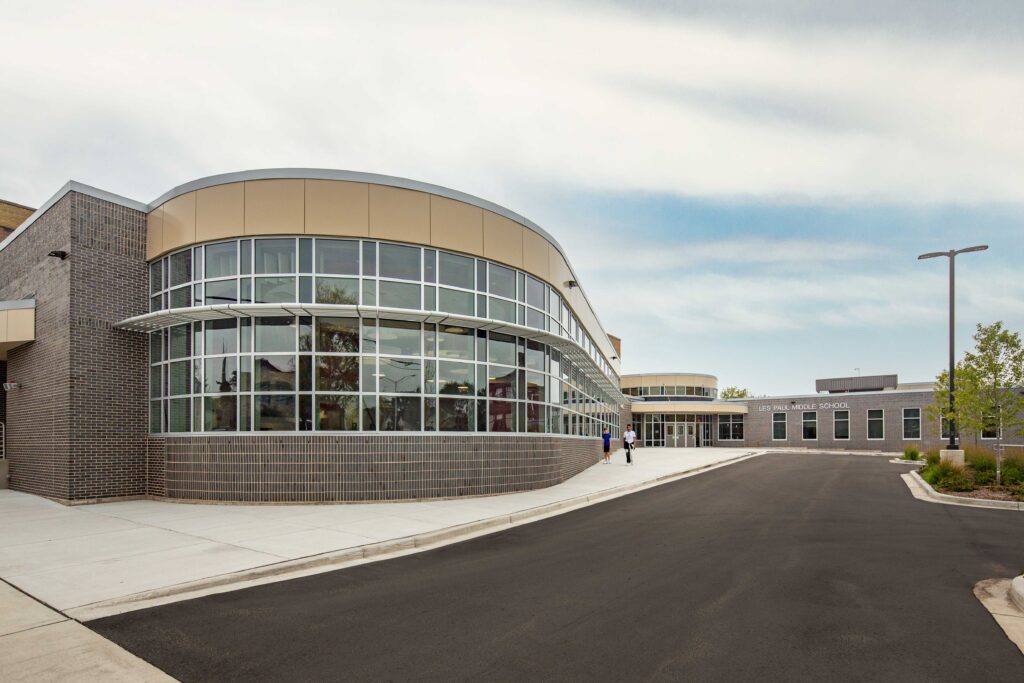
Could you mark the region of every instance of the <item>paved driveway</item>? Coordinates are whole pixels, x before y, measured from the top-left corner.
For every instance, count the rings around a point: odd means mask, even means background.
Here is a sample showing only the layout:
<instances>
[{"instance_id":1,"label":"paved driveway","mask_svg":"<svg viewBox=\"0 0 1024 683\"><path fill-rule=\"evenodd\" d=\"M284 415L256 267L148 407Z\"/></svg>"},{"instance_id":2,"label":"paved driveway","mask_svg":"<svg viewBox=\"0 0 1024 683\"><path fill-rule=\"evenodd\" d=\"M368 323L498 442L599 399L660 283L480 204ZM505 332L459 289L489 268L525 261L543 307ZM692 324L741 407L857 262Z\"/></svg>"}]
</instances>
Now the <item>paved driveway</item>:
<instances>
[{"instance_id":1,"label":"paved driveway","mask_svg":"<svg viewBox=\"0 0 1024 683\"><path fill-rule=\"evenodd\" d=\"M1024 567L1024 514L922 503L912 498L898 475L906 469L880 458L802 453L770 455L500 533L416 555L130 613L88 623L91 627L182 680L721 680L950 680L1024 681L1024 659L970 592L979 579L1016 574Z\"/></svg>"}]
</instances>

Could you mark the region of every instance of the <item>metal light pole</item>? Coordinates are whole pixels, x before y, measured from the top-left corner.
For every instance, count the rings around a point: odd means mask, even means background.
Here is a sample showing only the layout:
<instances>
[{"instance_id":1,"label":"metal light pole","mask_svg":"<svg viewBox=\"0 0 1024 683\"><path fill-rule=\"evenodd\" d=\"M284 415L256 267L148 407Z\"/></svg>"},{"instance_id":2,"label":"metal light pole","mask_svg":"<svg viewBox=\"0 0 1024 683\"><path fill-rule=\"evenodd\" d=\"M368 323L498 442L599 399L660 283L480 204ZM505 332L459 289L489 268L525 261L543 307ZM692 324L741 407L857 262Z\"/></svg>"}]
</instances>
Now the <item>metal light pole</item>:
<instances>
[{"instance_id":1,"label":"metal light pole","mask_svg":"<svg viewBox=\"0 0 1024 683\"><path fill-rule=\"evenodd\" d=\"M950 250L946 252L930 252L918 256L919 260L941 257L947 257L949 261L949 410L950 414L949 425L949 450L957 450L957 430L955 420L955 346L954 335L955 313L955 258L958 254L988 250L988 245L977 245L971 247Z\"/></svg>"}]
</instances>

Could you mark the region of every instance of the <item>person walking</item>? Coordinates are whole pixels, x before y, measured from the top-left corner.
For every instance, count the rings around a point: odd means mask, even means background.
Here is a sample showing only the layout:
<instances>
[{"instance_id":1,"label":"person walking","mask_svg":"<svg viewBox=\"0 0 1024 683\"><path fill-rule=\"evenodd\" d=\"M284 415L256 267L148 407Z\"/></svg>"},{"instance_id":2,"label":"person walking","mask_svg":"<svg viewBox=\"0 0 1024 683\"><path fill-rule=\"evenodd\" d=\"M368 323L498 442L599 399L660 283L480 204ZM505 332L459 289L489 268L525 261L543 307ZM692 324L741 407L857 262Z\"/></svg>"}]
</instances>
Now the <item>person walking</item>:
<instances>
[{"instance_id":1,"label":"person walking","mask_svg":"<svg viewBox=\"0 0 1024 683\"><path fill-rule=\"evenodd\" d=\"M627 424L626 432L624 433L623 438L624 447L626 455L627 465L632 466L632 452L635 446L636 434L633 430L631 424Z\"/></svg>"},{"instance_id":2,"label":"person walking","mask_svg":"<svg viewBox=\"0 0 1024 683\"><path fill-rule=\"evenodd\" d=\"M605 426L602 434L603 442L603 464L610 464L610 448L611 434L609 428Z\"/></svg>"}]
</instances>

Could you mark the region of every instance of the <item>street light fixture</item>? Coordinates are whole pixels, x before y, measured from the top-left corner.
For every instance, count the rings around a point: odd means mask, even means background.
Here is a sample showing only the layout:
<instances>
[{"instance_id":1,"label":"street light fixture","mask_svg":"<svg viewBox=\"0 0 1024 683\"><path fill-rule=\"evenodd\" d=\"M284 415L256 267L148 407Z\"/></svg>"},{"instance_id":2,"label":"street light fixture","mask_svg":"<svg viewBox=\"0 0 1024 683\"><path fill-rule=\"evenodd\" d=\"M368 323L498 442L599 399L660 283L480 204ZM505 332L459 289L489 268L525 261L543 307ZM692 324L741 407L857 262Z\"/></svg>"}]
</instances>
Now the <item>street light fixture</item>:
<instances>
[{"instance_id":1,"label":"street light fixture","mask_svg":"<svg viewBox=\"0 0 1024 683\"><path fill-rule=\"evenodd\" d=\"M955 376L954 332L955 310L955 257L960 254L987 250L989 245L977 245L960 249L955 249L944 252L930 252L918 256L918 260L945 257L949 258L949 410L950 414L949 425L949 437L948 450L958 450L957 441L957 428L955 420Z\"/></svg>"}]
</instances>

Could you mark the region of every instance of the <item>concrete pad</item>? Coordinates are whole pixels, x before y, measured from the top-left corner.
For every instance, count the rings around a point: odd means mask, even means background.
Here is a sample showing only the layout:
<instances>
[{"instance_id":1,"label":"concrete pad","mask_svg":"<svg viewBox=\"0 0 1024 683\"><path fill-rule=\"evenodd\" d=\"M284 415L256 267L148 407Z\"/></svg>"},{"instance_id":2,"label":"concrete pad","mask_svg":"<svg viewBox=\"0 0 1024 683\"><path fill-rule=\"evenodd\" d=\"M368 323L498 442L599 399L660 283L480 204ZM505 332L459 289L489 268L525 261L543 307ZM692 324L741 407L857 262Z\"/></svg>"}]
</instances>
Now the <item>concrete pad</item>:
<instances>
[{"instance_id":1,"label":"concrete pad","mask_svg":"<svg viewBox=\"0 0 1024 683\"><path fill-rule=\"evenodd\" d=\"M64 621L57 623L0 637L0 670L5 683L54 681L153 682L174 680L158 669L107 640L75 621Z\"/></svg>"},{"instance_id":2,"label":"concrete pad","mask_svg":"<svg viewBox=\"0 0 1024 683\"><path fill-rule=\"evenodd\" d=\"M1010 594L1012 579L988 579L980 582L974 586L974 594L990 613L1007 636L1024 654L1024 612L1015 603Z\"/></svg>"},{"instance_id":3,"label":"concrete pad","mask_svg":"<svg viewBox=\"0 0 1024 683\"><path fill-rule=\"evenodd\" d=\"M4 636L14 633L65 620L64 616L27 596L20 591L6 583L0 581L0 636Z\"/></svg>"},{"instance_id":4,"label":"concrete pad","mask_svg":"<svg viewBox=\"0 0 1024 683\"><path fill-rule=\"evenodd\" d=\"M156 528L137 527L125 530L17 545L0 548L0 575L7 576L40 572L70 565L92 563L203 543L205 539Z\"/></svg>"},{"instance_id":5,"label":"concrete pad","mask_svg":"<svg viewBox=\"0 0 1024 683\"><path fill-rule=\"evenodd\" d=\"M434 531L447 525L435 522L429 522L413 518L393 516L368 519L357 522L332 525L331 529L361 536L377 541L382 540L394 539L417 534Z\"/></svg>"},{"instance_id":6,"label":"concrete pad","mask_svg":"<svg viewBox=\"0 0 1024 683\"><path fill-rule=\"evenodd\" d=\"M289 559L317 555L341 549L356 547L373 543L374 539L350 533L326 529L313 529L294 533L287 533L274 536L264 537L242 542L238 545L257 551L271 554Z\"/></svg>"},{"instance_id":7,"label":"concrete pad","mask_svg":"<svg viewBox=\"0 0 1024 683\"><path fill-rule=\"evenodd\" d=\"M130 529L139 528L137 524L119 519L84 513L83 514L50 518L36 519L9 524L5 520L3 532L0 536L0 548L8 547L30 543L89 536Z\"/></svg>"},{"instance_id":8,"label":"concrete pad","mask_svg":"<svg viewBox=\"0 0 1024 683\"><path fill-rule=\"evenodd\" d=\"M57 609L63 610L117 597L193 581L200 578L237 571L246 568L280 562L284 557L220 543L206 542L169 550L67 566L49 571L8 576L6 580Z\"/></svg>"}]
</instances>

